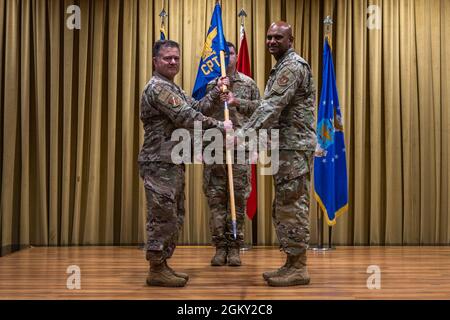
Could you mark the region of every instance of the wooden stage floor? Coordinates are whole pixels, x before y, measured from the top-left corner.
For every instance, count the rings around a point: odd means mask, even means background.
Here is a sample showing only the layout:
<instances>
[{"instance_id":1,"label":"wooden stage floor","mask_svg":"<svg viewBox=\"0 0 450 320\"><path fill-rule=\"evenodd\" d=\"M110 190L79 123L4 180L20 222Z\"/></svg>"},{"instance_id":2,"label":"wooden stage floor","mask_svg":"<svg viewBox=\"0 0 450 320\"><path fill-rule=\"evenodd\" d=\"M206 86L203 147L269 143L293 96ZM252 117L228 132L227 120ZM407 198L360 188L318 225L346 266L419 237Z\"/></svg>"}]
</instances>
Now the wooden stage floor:
<instances>
[{"instance_id":1,"label":"wooden stage floor","mask_svg":"<svg viewBox=\"0 0 450 320\"><path fill-rule=\"evenodd\" d=\"M209 247L178 247L169 264L175 269L189 273L191 279L185 288L167 288L149 287L145 285L147 266L143 250L136 247L35 247L10 254L0 258L0 299L201 299L265 299L444 299L450 299L450 247L430 247L337 247L337 250L320 253L308 251L311 282L310 286L303 286L276 288L267 286L261 275L262 272L280 266L284 261L285 255L276 248L270 247L257 247L242 253L243 266L239 267L212 267L208 263L215 249ZM67 289L67 280L70 274L66 273L70 265L79 265L81 289ZM380 289L368 289L367 284L368 278L374 273L367 273L367 268L372 265L378 266L381 272Z\"/></svg>"}]
</instances>

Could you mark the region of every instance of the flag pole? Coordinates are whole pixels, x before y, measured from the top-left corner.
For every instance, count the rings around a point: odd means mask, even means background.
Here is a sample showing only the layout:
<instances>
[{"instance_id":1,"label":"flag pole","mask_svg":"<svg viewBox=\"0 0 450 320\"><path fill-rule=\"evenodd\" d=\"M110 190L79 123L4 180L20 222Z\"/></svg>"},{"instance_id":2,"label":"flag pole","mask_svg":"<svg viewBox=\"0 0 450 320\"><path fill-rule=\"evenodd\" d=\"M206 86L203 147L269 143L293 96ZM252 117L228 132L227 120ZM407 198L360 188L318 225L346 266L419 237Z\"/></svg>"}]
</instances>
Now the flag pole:
<instances>
[{"instance_id":1,"label":"flag pole","mask_svg":"<svg viewBox=\"0 0 450 320\"><path fill-rule=\"evenodd\" d=\"M310 247L311 250L316 251L325 251L332 250L336 249L332 247L332 226L329 226L328 231L329 229L328 242L328 247L323 247L323 214L322 210L319 205L317 216L318 241L317 246ZM324 42L327 38L331 49L332 45L332 38L331 40L332 32L333 19L328 15L323 21L324 25Z\"/></svg>"},{"instance_id":2,"label":"flag pole","mask_svg":"<svg viewBox=\"0 0 450 320\"><path fill-rule=\"evenodd\" d=\"M241 18L241 26L244 26L245 22L245 18L247 17L247 14L243 8L242 8L239 13L238 16L239 17Z\"/></svg>"},{"instance_id":3,"label":"flag pole","mask_svg":"<svg viewBox=\"0 0 450 320\"><path fill-rule=\"evenodd\" d=\"M166 11L165 10L165 1L163 0L162 3L162 9L159 15L161 19L160 32L160 40L163 40L162 36L164 36L164 41L166 37L165 20L165 19L168 15Z\"/></svg>"},{"instance_id":4,"label":"flag pole","mask_svg":"<svg viewBox=\"0 0 450 320\"><path fill-rule=\"evenodd\" d=\"M332 226L329 226L329 234L328 245L328 249L332 250L335 249L332 245Z\"/></svg>"},{"instance_id":5,"label":"flag pole","mask_svg":"<svg viewBox=\"0 0 450 320\"><path fill-rule=\"evenodd\" d=\"M324 40L327 39L328 39L328 41L331 49L332 47L332 29L333 21L331 17L329 16L327 16L324 21Z\"/></svg>"},{"instance_id":6,"label":"flag pole","mask_svg":"<svg viewBox=\"0 0 450 320\"><path fill-rule=\"evenodd\" d=\"M324 25L325 29L324 33L325 35L325 39L328 39L328 42L331 49L332 47L332 31L333 21L331 17L329 16L327 16L324 21ZM335 249L332 245L332 231L333 227L329 225L328 249L330 250L334 250Z\"/></svg>"},{"instance_id":7,"label":"flag pole","mask_svg":"<svg viewBox=\"0 0 450 320\"><path fill-rule=\"evenodd\" d=\"M232 162L231 151L227 146L226 151L226 159L228 175L228 180L230 199L230 205L231 217L233 236L236 241L237 237L237 224L236 220L235 199L233 179ZM220 52L220 61L221 73L222 77L226 77L225 58L225 54L222 49ZM229 120L229 113L228 104L225 100L224 105L224 120L227 121ZM226 86L221 90L226 91ZM220 4L219 0L215 2ZM225 134L228 135L228 133Z\"/></svg>"},{"instance_id":8,"label":"flag pole","mask_svg":"<svg viewBox=\"0 0 450 320\"><path fill-rule=\"evenodd\" d=\"M309 248L307 249L314 251L326 251L330 249L328 248L323 246L323 220L322 215L323 215L322 211L319 206L319 208L317 208L317 245L315 246L309 246Z\"/></svg>"},{"instance_id":9,"label":"flag pole","mask_svg":"<svg viewBox=\"0 0 450 320\"><path fill-rule=\"evenodd\" d=\"M232 160L231 155L231 151L227 146L226 151L226 161L227 165L229 190L230 194L230 201L231 217L233 232L234 239L237 239L236 210L235 212L235 198L233 181ZM222 77L226 76L225 65L225 59L224 52L220 50L221 71ZM224 102L224 117L225 121L229 120L229 111L227 102ZM226 86L224 86L223 90L226 91Z\"/></svg>"}]
</instances>

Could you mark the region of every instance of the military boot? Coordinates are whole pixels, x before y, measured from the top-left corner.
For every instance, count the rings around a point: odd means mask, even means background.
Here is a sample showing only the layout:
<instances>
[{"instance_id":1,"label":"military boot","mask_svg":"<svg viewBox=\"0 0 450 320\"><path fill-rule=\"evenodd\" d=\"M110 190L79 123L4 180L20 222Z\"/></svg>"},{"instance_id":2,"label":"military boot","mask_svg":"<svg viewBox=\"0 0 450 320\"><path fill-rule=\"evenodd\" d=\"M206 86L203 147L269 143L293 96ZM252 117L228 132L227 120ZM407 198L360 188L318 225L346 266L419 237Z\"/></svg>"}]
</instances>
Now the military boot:
<instances>
[{"instance_id":1,"label":"military boot","mask_svg":"<svg viewBox=\"0 0 450 320\"><path fill-rule=\"evenodd\" d=\"M234 245L230 249L229 247L228 256L228 265L231 266L240 266L241 264L240 254L240 250L239 247Z\"/></svg>"},{"instance_id":2,"label":"military boot","mask_svg":"<svg viewBox=\"0 0 450 320\"><path fill-rule=\"evenodd\" d=\"M164 261L166 267L170 270L170 272L176 276L182 278L184 278L186 281L189 280L189 276L185 273L177 272L170 267L167 262L167 260ZM146 258L149 262L151 258L151 252L147 251L146 254Z\"/></svg>"},{"instance_id":3,"label":"military boot","mask_svg":"<svg viewBox=\"0 0 450 320\"><path fill-rule=\"evenodd\" d=\"M214 257L212 258L211 263L212 266L221 266L225 265L227 257L227 248L223 246L219 247L216 247L216 252Z\"/></svg>"},{"instance_id":4,"label":"military boot","mask_svg":"<svg viewBox=\"0 0 450 320\"><path fill-rule=\"evenodd\" d=\"M174 287L182 287L186 285L187 280L183 278L175 276L168 267L165 261L157 260L150 260L150 270L149 274L147 278L147 285L151 286Z\"/></svg>"},{"instance_id":5,"label":"military boot","mask_svg":"<svg viewBox=\"0 0 450 320\"><path fill-rule=\"evenodd\" d=\"M285 273L286 273L289 268L289 260L287 255L285 264L276 270L264 272L263 275L264 280L268 281L267 280L272 277L276 277L281 276Z\"/></svg>"},{"instance_id":6,"label":"military boot","mask_svg":"<svg viewBox=\"0 0 450 320\"><path fill-rule=\"evenodd\" d=\"M288 265L286 272L279 276L271 277L267 281L270 286L275 286L279 287L301 285L305 285L309 284L310 278L306 266L306 254L294 255L288 254Z\"/></svg>"},{"instance_id":7,"label":"military boot","mask_svg":"<svg viewBox=\"0 0 450 320\"><path fill-rule=\"evenodd\" d=\"M185 273L179 272L177 272L170 267L167 262L167 260L165 260L166 267L170 270L171 273L172 271L172 275L173 274L177 277L185 279L187 282L189 279L189 275Z\"/></svg>"}]
</instances>

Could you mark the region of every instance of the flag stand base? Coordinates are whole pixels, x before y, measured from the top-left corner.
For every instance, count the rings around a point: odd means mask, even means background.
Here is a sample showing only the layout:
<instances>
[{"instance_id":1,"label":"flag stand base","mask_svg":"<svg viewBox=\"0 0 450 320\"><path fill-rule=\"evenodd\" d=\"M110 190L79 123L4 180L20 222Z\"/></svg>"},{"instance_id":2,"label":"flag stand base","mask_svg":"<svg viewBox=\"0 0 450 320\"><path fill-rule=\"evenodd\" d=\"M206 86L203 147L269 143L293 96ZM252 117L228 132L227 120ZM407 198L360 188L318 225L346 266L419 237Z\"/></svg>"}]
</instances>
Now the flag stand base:
<instances>
[{"instance_id":1,"label":"flag stand base","mask_svg":"<svg viewBox=\"0 0 450 320\"><path fill-rule=\"evenodd\" d=\"M316 252L323 252L336 250L336 247L333 247L332 242L332 226L329 226L328 242L328 246L324 246L323 235L323 220L321 217L322 215L320 209L319 210L317 217L317 226L318 232L317 241L317 245L307 247L309 248L307 249Z\"/></svg>"}]
</instances>

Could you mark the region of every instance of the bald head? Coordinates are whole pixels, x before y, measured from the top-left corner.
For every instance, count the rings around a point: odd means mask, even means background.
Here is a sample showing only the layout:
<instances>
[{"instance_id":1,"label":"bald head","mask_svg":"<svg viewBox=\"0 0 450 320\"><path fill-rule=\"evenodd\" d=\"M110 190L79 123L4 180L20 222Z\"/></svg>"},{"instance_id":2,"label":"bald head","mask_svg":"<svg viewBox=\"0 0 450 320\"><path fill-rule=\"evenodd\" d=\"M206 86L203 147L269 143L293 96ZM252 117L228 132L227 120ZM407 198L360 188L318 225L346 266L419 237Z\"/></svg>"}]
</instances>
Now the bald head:
<instances>
[{"instance_id":1,"label":"bald head","mask_svg":"<svg viewBox=\"0 0 450 320\"><path fill-rule=\"evenodd\" d=\"M293 39L292 32L292 28L289 24L284 21L279 21L271 24L267 32L266 45L270 53L274 56L277 61L292 47Z\"/></svg>"},{"instance_id":2,"label":"bald head","mask_svg":"<svg viewBox=\"0 0 450 320\"><path fill-rule=\"evenodd\" d=\"M275 29L280 31L281 32L285 33L288 37L292 37L292 29L291 25L284 21L277 21L279 22L274 22L270 25L269 30L271 29Z\"/></svg>"}]
</instances>

